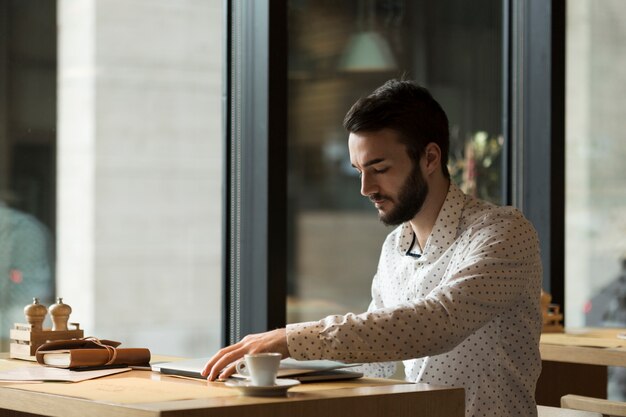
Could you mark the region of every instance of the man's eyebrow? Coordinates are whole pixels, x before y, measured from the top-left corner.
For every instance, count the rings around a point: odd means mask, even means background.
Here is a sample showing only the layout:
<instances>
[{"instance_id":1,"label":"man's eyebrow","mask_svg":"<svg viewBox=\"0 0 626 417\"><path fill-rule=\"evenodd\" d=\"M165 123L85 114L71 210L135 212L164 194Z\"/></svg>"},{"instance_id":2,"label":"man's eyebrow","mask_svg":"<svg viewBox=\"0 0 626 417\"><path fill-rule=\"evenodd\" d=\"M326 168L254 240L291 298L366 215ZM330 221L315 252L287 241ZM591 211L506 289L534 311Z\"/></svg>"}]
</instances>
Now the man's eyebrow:
<instances>
[{"instance_id":1,"label":"man's eyebrow","mask_svg":"<svg viewBox=\"0 0 626 417\"><path fill-rule=\"evenodd\" d=\"M363 168L369 167L369 166L377 164L386 160L383 158L377 158L366 162L366 163L363 164ZM353 164L352 163L352 167L356 168L357 167Z\"/></svg>"}]
</instances>

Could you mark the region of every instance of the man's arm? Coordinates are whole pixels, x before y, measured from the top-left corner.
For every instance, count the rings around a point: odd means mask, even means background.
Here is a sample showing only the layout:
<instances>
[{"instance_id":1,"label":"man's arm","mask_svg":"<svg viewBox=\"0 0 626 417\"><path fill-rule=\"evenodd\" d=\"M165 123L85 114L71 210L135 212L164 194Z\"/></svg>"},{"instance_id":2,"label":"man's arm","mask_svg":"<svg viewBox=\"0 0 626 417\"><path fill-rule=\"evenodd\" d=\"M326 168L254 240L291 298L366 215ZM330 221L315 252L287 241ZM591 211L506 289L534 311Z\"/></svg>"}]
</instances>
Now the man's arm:
<instances>
[{"instance_id":1,"label":"man's arm","mask_svg":"<svg viewBox=\"0 0 626 417\"><path fill-rule=\"evenodd\" d=\"M207 363L201 374L210 380L221 379L225 379L232 375L235 371L236 362L241 359L244 355L249 353L272 352L280 352L284 358L290 357L288 338L288 328L282 328L273 331L250 335L246 336L239 342L218 351ZM395 363L373 363L364 368L362 371L372 376L382 377L391 375L395 370ZM376 285L377 281L375 276L372 286L372 299L368 311L376 310L382 306L382 302ZM307 325L312 325L316 322L300 323L293 325L288 325L293 331L297 331L298 326Z\"/></svg>"},{"instance_id":2,"label":"man's arm","mask_svg":"<svg viewBox=\"0 0 626 417\"><path fill-rule=\"evenodd\" d=\"M318 322L296 324L295 332L289 327L288 335L291 356L299 360L330 359L354 363L399 360L437 355L451 350L471 334L501 314L515 308L521 302L539 297L541 270L536 234L528 222L520 216L513 215L507 218L483 218L468 238L469 243L460 263L447 276L440 285L424 298L357 315L353 314L329 316Z\"/></svg>"},{"instance_id":3,"label":"man's arm","mask_svg":"<svg viewBox=\"0 0 626 417\"><path fill-rule=\"evenodd\" d=\"M501 224L492 229L487 224L471 237L472 244L462 263L446 278L444 283L422 299L357 315L352 314L329 316L318 322L291 324L288 328L246 337L241 342L221 350L208 362L204 373L214 380L221 369L250 352L275 351L299 360L330 359L348 362L383 362L435 355L451 350L468 336L501 313L512 308L525 297L539 297L539 294L528 294L541 278L541 268L536 234L530 225L518 217L511 226L517 231L513 236L500 236ZM231 364L220 376L226 377L234 372Z\"/></svg>"}]
</instances>

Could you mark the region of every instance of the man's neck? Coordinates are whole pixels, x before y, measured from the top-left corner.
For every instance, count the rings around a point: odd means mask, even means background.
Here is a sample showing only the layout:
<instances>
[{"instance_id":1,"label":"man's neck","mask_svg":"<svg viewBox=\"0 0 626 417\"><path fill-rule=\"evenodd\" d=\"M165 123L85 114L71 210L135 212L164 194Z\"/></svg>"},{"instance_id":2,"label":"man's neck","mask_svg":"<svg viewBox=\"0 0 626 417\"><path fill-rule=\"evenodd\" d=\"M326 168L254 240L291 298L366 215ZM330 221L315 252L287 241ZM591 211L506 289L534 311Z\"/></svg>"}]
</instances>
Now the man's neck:
<instances>
[{"instance_id":1,"label":"man's neck","mask_svg":"<svg viewBox=\"0 0 626 417\"><path fill-rule=\"evenodd\" d=\"M433 228L447 195L451 181L443 176L433 180L433 183L429 184L429 193L420 212L410 221L411 226L417 238L418 243L421 249L424 248Z\"/></svg>"}]
</instances>

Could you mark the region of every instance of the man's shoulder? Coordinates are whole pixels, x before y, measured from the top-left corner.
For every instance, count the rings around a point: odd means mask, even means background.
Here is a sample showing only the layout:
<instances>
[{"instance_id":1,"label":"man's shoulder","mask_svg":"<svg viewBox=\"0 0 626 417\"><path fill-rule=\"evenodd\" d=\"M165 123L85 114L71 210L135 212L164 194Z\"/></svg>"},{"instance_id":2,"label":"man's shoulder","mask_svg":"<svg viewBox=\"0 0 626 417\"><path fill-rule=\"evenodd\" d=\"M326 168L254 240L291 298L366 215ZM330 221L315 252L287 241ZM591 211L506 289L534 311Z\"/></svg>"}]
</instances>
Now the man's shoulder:
<instances>
[{"instance_id":1,"label":"man's shoulder","mask_svg":"<svg viewBox=\"0 0 626 417\"><path fill-rule=\"evenodd\" d=\"M488 231L489 233L500 232L506 233L512 231L529 232L536 233L534 228L530 221L525 217L521 211L512 206L500 206L478 199L472 198L468 203L463 216L462 229L473 234L481 233L481 231Z\"/></svg>"}]
</instances>

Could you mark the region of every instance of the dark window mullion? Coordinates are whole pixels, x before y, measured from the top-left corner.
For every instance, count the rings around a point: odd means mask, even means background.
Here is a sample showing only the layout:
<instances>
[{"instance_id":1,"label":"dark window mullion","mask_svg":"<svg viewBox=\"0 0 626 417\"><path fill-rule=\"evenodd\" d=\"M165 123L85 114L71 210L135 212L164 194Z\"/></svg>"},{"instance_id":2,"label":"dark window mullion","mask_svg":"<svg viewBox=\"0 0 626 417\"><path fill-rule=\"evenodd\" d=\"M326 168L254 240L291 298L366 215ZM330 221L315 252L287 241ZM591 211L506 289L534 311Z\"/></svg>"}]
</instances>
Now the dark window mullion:
<instances>
[{"instance_id":1,"label":"dark window mullion","mask_svg":"<svg viewBox=\"0 0 626 417\"><path fill-rule=\"evenodd\" d=\"M227 72L229 111L225 124L227 155L230 164L227 183L226 221L225 240L227 258L224 263L225 313L225 344L233 343L247 334L268 330L285 324L286 284L286 155L286 2L271 0L230 0L227 5L229 12L229 56Z\"/></svg>"},{"instance_id":2,"label":"dark window mullion","mask_svg":"<svg viewBox=\"0 0 626 417\"><path fill-rule=\"evenodd\" d=\"M552 294L554 302L564 307L564 78L564 29L565 9L562 1L528 0L507 0L511 18L510 85L509 98L511 107L510 122L511 130L510 141L512 161L512 203L521 209L534 225L539 234L544 272L543 288Z\"/></svg>"}]
</instances>

